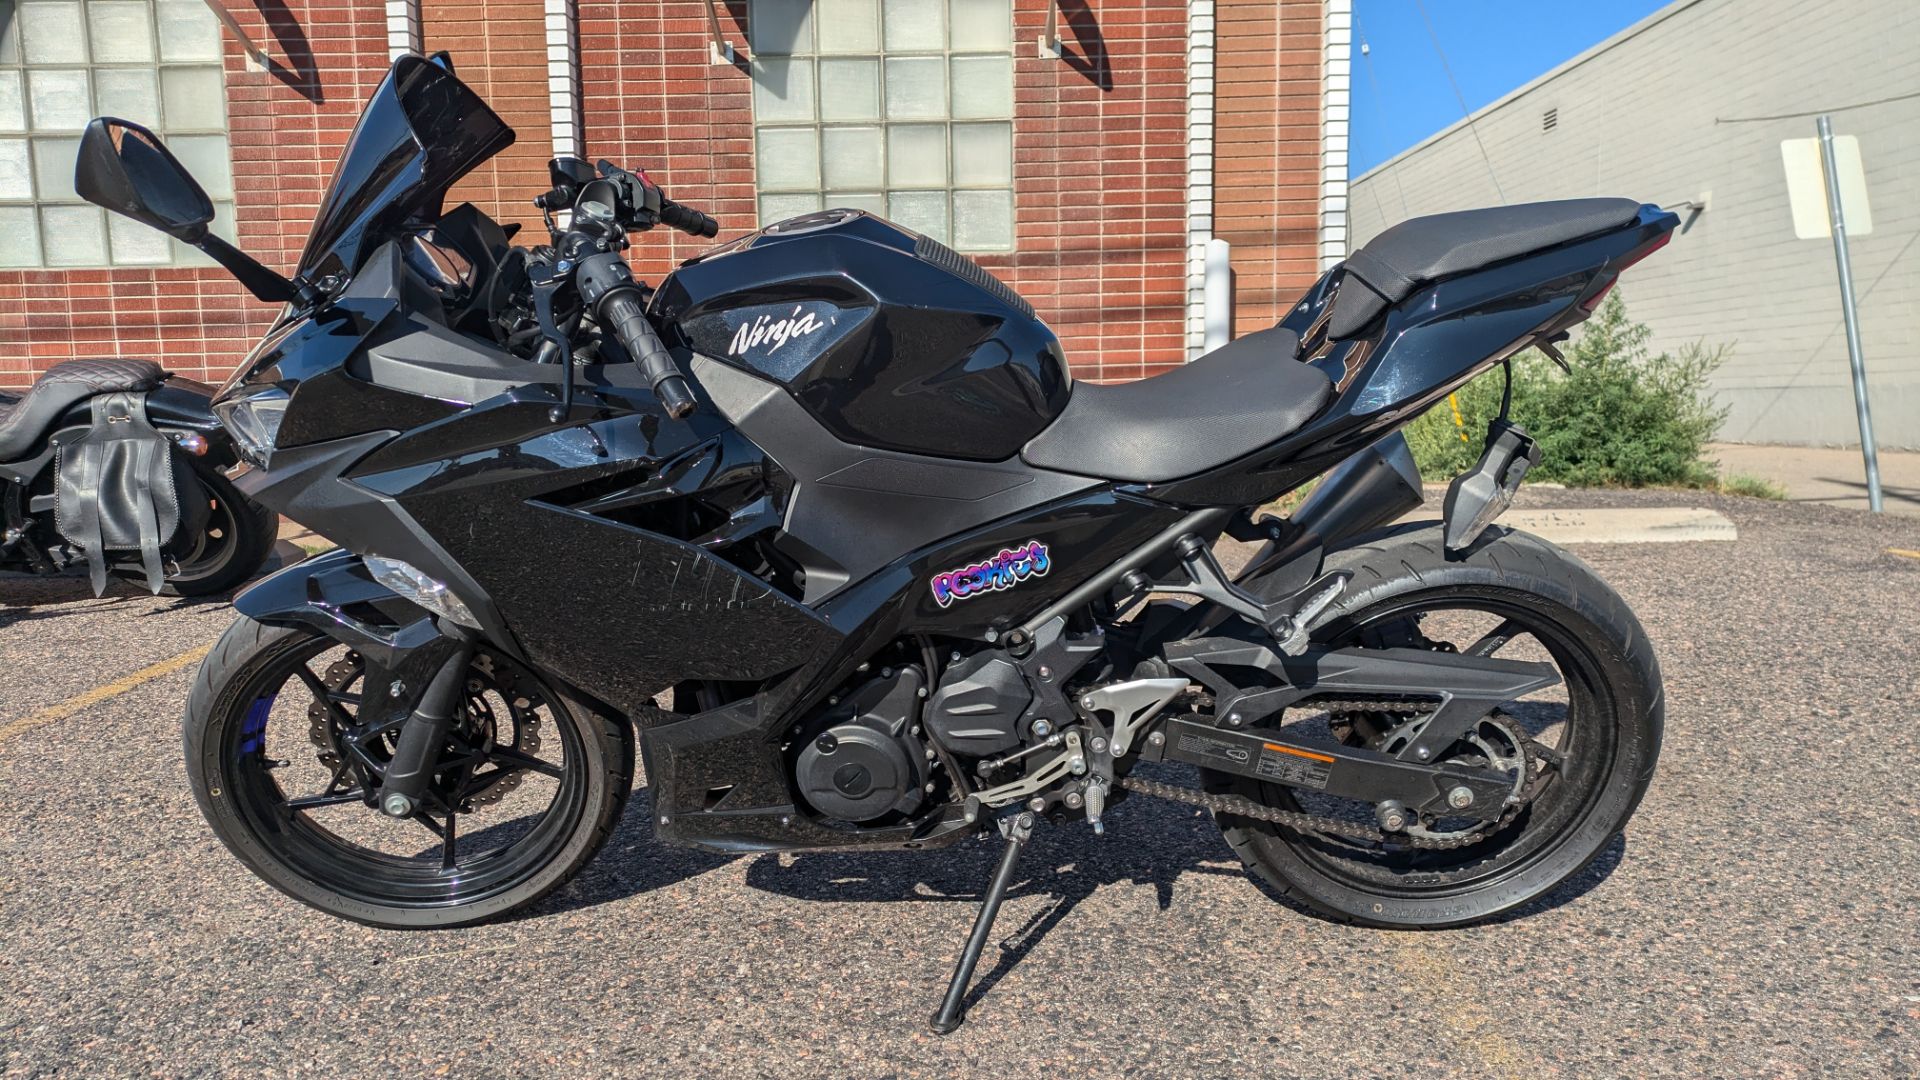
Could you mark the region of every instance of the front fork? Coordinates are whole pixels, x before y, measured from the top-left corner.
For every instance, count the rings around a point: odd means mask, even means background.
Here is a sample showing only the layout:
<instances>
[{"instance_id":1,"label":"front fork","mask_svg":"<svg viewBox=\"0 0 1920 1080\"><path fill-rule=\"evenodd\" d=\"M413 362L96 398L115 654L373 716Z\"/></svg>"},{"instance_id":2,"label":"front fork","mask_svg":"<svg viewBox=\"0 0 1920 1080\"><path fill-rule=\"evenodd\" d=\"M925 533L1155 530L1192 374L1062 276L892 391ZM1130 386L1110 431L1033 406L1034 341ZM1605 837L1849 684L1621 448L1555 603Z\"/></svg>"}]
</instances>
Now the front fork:
<instances>
[{"instance_id":1,"label":"front fork","mask_svg":"<svg viewBox=\"0 0 1920 1080\"><path fill-rule=\"evenodd\" d=\"M441 629L458 643L433 674L412 711L402 723L378 792L378 805L384 814L404 820L417 814L435 775L443 747L449 734L475 649L473 638L456 625L442 621Z\"/></svg>"}]
</instances>

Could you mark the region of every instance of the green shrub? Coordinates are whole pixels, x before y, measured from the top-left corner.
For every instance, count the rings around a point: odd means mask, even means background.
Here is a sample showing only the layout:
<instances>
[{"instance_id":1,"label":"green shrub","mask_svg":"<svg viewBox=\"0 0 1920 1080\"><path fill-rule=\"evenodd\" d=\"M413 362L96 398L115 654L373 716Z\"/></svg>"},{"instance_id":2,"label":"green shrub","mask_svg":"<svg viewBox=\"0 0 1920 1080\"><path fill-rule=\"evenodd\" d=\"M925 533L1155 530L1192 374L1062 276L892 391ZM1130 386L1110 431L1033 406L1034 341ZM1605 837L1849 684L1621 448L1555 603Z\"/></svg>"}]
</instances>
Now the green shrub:
<instances>
[{"instance_id":1,"label":"green shrub","mask_svg":"<svg viewBox=\"0 0 1920 1080\"><path fill-rule=\"evenodd\" d=\"M1730 474L1720 478L1717 485L1718 489L1721 493L1778 501L1788 499L1788 492L1785 486L1770 480L1748 474Z\"/></svg>"},{"instance_id":2,"label":"green shrub","mask_svg":"<svg viewBox=\"0 0 1920 1080\"><path fill-rule=\"evenodd\" d=\"M1677 356L1648 354L1649 328L1630 321L1617 288L1564 351L1572 372L1564 374L1548 359L1532 349L1513 358L1513 401L1511 414L1542 446L1542 460L1528 477L1576 486L1713 486L1717 480L1713 464L1701 455L1726 415L1710 398L1707 379L1724 360L1727 349L1688 345ZM1488 422L1498 415L1503 378L1496 367L1475 380L1410 425L1406 434L1425 478L1443 481L1474 466L1481 454Z\"/></svg>"}]
</instances>

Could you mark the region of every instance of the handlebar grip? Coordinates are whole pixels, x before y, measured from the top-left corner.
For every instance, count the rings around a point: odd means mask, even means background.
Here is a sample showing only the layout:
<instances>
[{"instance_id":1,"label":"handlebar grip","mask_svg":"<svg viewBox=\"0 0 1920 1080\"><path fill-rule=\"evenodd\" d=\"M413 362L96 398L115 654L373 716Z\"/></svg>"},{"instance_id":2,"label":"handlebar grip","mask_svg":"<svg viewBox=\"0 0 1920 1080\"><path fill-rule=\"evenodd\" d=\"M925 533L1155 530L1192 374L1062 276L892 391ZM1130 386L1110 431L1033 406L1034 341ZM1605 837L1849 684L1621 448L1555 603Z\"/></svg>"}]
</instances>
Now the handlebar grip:
<instances>
[{"instance_id":1,"label":"handlebar grip","mask_svg":"<svg viewBox=\"0 0 1920 1080\"><path fill-rule=\"evenodd\" d=\"M693 412L696 403L684 376L646 317L636 291L629 287L613 290L601 302L600 319L612 332L640 368L650 387L671 417L681 420Z\"/></svg>"},{"instance_id":2,"label":"handlebar grip","mask_svg":"<svg viewBox=\"0 0 1920 1080\"><path fill-rule=\"evenodd\" d=\"M685 378L675 372L654 388L668 415L676 419L683 419L695 412L696 402Z\"/></svg>"},{"instance_id":3,"label":"handlebar grip","mask_svg":"<svg viewBox=\"0 0 1920 1080\"><path fill-rule=\"evenodd\" d=\"M696 237L709 238L717 235L718 225L715 219L695 209L663 199L659 217L662 222Z\"/></svg>"}]
</instances>

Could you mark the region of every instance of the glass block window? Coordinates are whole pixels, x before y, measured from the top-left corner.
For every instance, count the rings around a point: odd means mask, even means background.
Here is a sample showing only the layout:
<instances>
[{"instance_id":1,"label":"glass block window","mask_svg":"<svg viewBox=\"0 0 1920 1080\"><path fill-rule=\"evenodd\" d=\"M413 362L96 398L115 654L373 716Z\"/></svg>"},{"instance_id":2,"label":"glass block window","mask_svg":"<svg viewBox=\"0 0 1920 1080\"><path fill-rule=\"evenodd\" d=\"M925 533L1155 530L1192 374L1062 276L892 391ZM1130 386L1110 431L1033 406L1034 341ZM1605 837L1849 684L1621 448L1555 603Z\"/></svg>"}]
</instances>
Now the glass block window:
<instances>
[{"instance_id":1,"label":"glass block window","mask_svg":"<svg viewBox=\"0 0 1920 1080\"><path fill-rule=\"evenodd\" d=\"M206 263L205 257L152 229L83 203L74 191L73 176L81 130L96 115L110 115L140 123L160 133L173 153L198 179L216 204L215 231L231 237L233 207L219 24L203 0L0 0L0 268L139 266Z\"/></svg>"},{"instance_id":2,"label":"glass block window","mask_svg":"<svg viewBox=\"0 0 1920 1080\"><path fill-rule=\"evenodd\" d=\"M751 0L749 16L760 218L763 224L822 208L848 207L869 210L963 251L1005 251L1013 247L1012 145L1013 85L1012 26L1009 0Z\"/></svg>"}]
</instances>

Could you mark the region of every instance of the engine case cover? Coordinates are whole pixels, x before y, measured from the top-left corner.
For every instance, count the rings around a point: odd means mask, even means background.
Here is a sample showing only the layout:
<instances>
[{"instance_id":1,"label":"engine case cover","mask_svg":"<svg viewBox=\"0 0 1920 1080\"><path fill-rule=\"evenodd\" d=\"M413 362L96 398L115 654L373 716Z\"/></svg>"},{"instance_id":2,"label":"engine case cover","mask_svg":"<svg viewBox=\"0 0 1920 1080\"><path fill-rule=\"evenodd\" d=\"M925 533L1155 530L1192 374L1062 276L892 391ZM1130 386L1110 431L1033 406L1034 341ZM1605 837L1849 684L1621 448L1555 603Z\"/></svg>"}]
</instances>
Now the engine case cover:
<instances>
[{"instance_id":1,"label":"engine case cover","mask_svg":"<svg viewBox=\"0 0 1920 1080\"><path fill-rule=\"evenodd\" d=\"M869 822L893 812L910 813L923 804L926 769L924 743L911 733L925 681L918 668L908 667L864 684L826 713L830 726L817 734L798 756L796 769L800 790L812 807L831 817L852 822Z\"/></svg>"},{"instance_id":2,"label":"engine case cover","mask_svg":"<svg viewBox=\"0 0 1920 1080\"><path fill-rule=\"evenodd\" d=\"M962 661L949 670L929 704L927 726L941 745L959 754L982 757L1013 749L1022 743L1016 725L1033 698L1017 666L999 655L986 653Z\"/></svg>"},{"instance_id":3,"label":"engine case cover","mask_svg":"<svg viewBox=\"0 0 1920 1080\"><path fill-rule=\"evenodd\" d=\"M1058 339L1023 299L976 264L943 245L860 211L828 210L777 223L691 260L661 283L652 306L659 320L676 324L690 349L781 383L816 419L848 444L913 453L985 461L1005 461L1058 416L1072 383Z\"/></svg>"}]
</instances>

